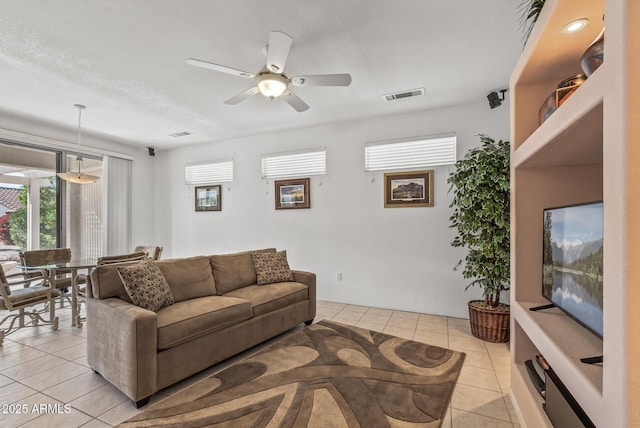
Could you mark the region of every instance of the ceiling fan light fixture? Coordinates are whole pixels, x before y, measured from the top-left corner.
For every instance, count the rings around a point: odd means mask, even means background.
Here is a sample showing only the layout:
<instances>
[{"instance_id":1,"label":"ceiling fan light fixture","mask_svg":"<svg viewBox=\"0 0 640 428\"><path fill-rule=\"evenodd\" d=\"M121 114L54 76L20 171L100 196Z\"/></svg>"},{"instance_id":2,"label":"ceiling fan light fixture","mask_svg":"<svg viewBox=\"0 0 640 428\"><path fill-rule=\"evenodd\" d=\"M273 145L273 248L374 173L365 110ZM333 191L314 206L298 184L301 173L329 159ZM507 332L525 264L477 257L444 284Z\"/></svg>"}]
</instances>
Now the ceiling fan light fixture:
<instances>
[{"instance_id":1,"label":"ceiling fan light fixture","mask_svg":"<svg viewBox=\"0 0 640 428\"><path fill-rule=\"evenodd\" d=\"M287 78L281 74L267 72L257 76L257 85L261 94L271 99L277 98L284 94L288 86L289 82Z\"/></svg>"}]
</instances>

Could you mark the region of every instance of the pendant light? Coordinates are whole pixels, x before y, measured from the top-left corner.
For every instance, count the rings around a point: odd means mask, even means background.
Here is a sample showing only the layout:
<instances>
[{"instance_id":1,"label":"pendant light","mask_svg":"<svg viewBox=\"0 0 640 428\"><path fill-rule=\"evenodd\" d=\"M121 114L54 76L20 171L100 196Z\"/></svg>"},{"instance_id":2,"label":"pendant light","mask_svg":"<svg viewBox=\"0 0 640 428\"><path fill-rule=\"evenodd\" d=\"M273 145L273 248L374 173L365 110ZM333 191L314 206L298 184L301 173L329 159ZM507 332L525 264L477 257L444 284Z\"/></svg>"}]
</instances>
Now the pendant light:
<instances>
[{"instance_id":1,"label":"pendant light","mask_svg":"<svg viewBox=\"0 0 640 428\"><path fill-rule=\"evenodd\" d=\"M78 110L78 144L76 160L77 167L69 170L69 172L57 174L60 178L71 183L82 184L88 184L97 181L100 177L82 172L83 160L81 153L81 118L82 110L86 108L86 106L79 104L73 104Z\"/></svg>"}]
</instances>

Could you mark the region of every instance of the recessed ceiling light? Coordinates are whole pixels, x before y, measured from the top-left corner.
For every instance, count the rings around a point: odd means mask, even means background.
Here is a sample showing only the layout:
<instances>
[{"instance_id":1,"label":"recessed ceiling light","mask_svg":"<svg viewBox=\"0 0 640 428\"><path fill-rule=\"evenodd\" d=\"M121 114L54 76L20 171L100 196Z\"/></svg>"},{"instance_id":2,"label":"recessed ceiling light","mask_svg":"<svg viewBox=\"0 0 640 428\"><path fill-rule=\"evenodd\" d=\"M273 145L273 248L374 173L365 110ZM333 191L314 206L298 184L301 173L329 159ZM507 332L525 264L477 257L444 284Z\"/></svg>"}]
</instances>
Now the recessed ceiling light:
<instances>
[{"instance_id":1,"label":"recessed ceiling light","mask_svg":"<svg viewBox=\"0 0 640 428\"><path fill-rule=\"evenodd\" d=\"M582 29L588 24L589 20L586 18L580 18L582 19L578 19L571 21L564 26L561 31L564 33L573 33Z\"/></svg>"}]
</instances>

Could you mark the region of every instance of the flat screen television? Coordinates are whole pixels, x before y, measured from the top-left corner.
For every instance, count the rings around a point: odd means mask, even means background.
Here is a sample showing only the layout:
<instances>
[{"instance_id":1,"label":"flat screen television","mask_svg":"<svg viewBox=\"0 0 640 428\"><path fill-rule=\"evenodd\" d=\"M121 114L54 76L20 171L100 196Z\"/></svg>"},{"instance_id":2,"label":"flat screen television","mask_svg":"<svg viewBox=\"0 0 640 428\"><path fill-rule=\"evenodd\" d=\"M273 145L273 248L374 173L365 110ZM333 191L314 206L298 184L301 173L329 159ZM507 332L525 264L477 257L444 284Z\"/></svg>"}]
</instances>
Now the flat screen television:
<instances>
[{"instance_id":1,"label":"flat screen television","mask_svg":"<svg viewBox=\"0 0 640 428\"><path fill-rule=\"evenodd\" d=\"M543 216L543 265L542 296L599 337L603 337L603 203L600 201L583 204L544 209Z\"/></svg>"}]
</instances>

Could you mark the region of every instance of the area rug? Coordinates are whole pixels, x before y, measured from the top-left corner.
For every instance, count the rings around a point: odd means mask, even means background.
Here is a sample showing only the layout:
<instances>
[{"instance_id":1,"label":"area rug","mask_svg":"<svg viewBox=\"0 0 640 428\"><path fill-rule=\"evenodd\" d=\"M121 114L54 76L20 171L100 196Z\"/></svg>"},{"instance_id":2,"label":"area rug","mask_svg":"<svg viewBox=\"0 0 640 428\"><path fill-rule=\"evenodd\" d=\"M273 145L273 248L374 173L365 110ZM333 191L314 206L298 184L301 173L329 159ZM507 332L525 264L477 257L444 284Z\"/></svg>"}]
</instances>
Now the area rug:
<instances>
[{"instance_id":1,"label":"area rug","mask_svg":"<svg viewBox=\"0 0 640 428\"><path fill-rule=\"evenodd\" d=\"M120 427L331 427L440 427L465 357L463 353L334 322L322 321L283 337L279 341L248 358L187 388L124 422Z\"/></svg>"}]
</instances>

